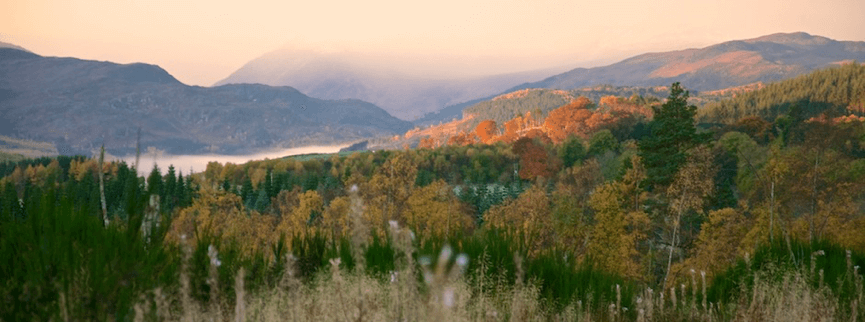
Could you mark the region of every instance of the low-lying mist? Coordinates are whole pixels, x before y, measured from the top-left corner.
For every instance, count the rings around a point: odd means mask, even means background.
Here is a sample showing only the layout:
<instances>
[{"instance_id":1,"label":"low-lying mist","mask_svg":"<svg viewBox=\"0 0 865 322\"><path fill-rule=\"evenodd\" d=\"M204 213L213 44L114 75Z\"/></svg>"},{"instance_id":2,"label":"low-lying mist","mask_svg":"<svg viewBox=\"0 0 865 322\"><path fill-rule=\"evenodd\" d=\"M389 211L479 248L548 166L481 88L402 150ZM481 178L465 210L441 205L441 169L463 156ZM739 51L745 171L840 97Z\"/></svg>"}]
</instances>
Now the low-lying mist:
<instances>
[{"instance_id":1,"label":"low-lying mist","mask_svg":"<svg viewBox=\"0 0 865 322\"><path fill-rule=\"evenodd\" d=\"M159 152L141 153L139 161L139 166L138 171L140 175L148 175L155 165L159 167L161 174L167 173L169 165L173 165L177 172L181 171L185 174L200 172L205 170L208 162L214 161L224 164L228 162L237 164L241 164L246 162L255 160L272 159L295 155L325 153L335 153L349 145L335 145L331 146L311 146L277 150L275 151L244 155L222 155L216 154L194 155L171 155ZM135 163L135 155L127 155L129 156L118 157L115 159L124 161L131 166Z\"/></svg>"}]
</instances>

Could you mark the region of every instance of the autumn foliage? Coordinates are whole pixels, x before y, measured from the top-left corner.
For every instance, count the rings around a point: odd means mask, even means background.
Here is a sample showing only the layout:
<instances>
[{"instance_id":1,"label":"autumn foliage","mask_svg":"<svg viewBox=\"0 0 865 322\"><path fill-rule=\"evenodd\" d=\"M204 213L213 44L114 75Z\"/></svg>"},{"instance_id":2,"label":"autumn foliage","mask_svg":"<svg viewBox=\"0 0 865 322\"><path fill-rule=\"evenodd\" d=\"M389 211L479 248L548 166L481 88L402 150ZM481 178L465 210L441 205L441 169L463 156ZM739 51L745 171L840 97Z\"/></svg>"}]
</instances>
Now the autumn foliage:
<instances>
[{"instance_id":1,"label":"autumn foliage","mask_svg":"<svg viewBox=\"0 0 865 322\"><path fill-rule=\"evenodd\" d=\"M497 125L495 121L489 120L485 120L478 124L478 125L475 129L475 134L479 137L481 142L488 144L492 142L498 132Z\"/></svg>"},{"instance_id":2,"label":"autumn foliage","mask_svg":"<svg viewBox=\"0 0 865 322\"><path fill-rule=\"evenodd\" d=\"M517 115L503 124L503 128L499 129L496 122L492 120L481 121L472 132L460 132L450 137L446 143L450 145L464 145L478 143L493 144L497 142L512 143L523 137L537 138L557 144L562 142L569 136L575 135L587 139L594 133L602 129L610 129L619 132L626 131L637 123L652 118L652 113L651 109L624 98L608 96L602 98L599 106L594 105L588 98L581 96L564 105L549 112L546 117L528 112L524 115ZM419 147L429 148L437 145L431 136L421 140Z\"/></svg>"}]
</instances>

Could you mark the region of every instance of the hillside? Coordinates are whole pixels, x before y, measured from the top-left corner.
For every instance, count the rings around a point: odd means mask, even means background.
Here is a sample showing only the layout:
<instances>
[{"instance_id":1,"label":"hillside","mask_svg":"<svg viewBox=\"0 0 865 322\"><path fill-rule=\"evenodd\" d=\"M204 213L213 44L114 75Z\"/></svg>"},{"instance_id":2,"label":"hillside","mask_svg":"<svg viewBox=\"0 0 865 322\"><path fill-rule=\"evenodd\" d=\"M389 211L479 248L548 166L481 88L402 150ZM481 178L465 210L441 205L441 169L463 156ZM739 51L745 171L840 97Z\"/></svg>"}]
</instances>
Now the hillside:
<instances>
[{"instance_id":1,"label":"hillside","mask_svg":"<svg viewBox=\"0 0 865 322\"><path fill-rule=\"evenodd\" d=\"M839 41L800 32L787 34L781 33L752 39L731 41L698 49L689 49L667 52L642 54L611 65L594 68L578 68L537 82L523 84L508 91L530 88L571 89L602 84L611 84L617 86L667 86L673 82L678 81L694 90L714 90L759 82L768 83L785 79L847 60L865 60L865 41Z\"/></svg>"},{"instance_id":2,"label":"hillside","mask_svg":"<svg viewBox=\"0 0 865 322\"><path fill-rule=\"evenodd\" d=\"M565 69L551 69L495 75L453 75L436 68L437 61L407 58L390 60L373 55L348 52L332 52L317 50L300 50L292 48L284 48L266 54L249 62L216 85L248 83L256 83L277 86L291 86L312 97L327 99L359 99L376 104L398 118L412 120L440 110L447 106L497 94L517 84L534 79L541 79ZM412 71L424 65L432 65L424 72Z\"/></svg>"},{"instance_id":3,"label":"hillside","mask_svg":"<svg viewBox=\"0 0 865 322\"><path fill-rule=\"evenodd\" d=\"M745 117L756 116L771 122L779 115L788 114L805 119L825 113L835 116L852 114L864 115L865 99L865 66L858 64L848 64L841 66L817 71L791 79L767 85L761 89L740 94L733 98L708 104L698 112L698 119L705 123L720 123L731 124Z\"/></svg>"},{"instance_id":4,"label":"hillside","mask_svg":"<svg viewBox=\"0 0 865 322\"><path fill-rule=\"evenodd\" d=\"M484 120L492 120L499 124L503 124L516 116L530 112L537 117L545 117L549 111L567 104L579 97L585 97L597 105L603 97L608 96L626 97L637 96L644 100L656 100L668 95L669 89L664 86L650 88L642 87L618 87L606 85L590 87L571 90L533 89L525 89L503 94L468 107L464 110L465 114L474 115L477 122Z\"/></svg>"},{"instance_id":5,"label":"hillside","mask_svg":"<svg viewBox=\"0 0 865 322\"><path fill-rule=\"evenodd\" d=\"M118 64L67 58L44 57L17 49L0 48L0 135L54 143L61 154L88 153L103 143L112 154L134 153L137 129L141 128L141 147L151 146L175 154L214 152L232 154L267 149L308 145L343 143L369 137L401 133L410 128L410 123L396 119L377 106L358 100L323 100L309 97L291 87L273 87L262 85L231 85L208 88L184 85L158 66L143 64Z\"/></svg>"}]
</instances>

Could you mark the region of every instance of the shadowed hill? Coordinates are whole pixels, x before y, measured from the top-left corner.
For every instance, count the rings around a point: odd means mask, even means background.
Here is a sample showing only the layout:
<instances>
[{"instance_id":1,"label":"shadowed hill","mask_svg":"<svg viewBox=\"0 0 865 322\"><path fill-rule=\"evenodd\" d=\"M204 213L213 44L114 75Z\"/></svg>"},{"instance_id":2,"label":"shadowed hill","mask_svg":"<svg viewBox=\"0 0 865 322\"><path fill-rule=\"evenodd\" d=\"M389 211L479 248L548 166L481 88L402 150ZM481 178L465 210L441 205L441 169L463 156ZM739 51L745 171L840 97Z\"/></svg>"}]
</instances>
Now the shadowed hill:
<instances>
[{"instance_id":1,"label":"shadowed hill","mask_svg":"<svg viewBox=\"0 0 865 322\"><path fill-rule=\"evenodd\" d=\"M410 128L410 123L395 118L375 105L357 100L322 100L309 97L290 87L273 87L262 85L231 85L208 88L184 85L158 66L143 64L118 64L67 58L44 57L11 48L0 48L0 124L4 135L54 143L62 154L90 152L104 142L111 153L120 154L134 152L137 129L141 128L141 145L145 148L151 146L175 154L214 152L233 154L266 149L349 142L364 138L400 133Z\"/></svg>"}]
</instances>

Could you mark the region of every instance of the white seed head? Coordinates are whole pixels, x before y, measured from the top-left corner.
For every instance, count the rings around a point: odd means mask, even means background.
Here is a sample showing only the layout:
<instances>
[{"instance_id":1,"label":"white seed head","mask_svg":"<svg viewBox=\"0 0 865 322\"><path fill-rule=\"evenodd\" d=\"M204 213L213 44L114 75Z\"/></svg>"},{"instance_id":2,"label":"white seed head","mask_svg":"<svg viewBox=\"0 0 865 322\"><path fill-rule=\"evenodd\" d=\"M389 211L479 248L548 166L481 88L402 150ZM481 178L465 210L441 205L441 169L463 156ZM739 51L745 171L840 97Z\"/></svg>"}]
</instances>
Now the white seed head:
<instances>
[{"instance_id":1,"label":"white seed head","mask_svg":"<svg viewBox=\"0 0 865 322\"><path fill-rule=\"evenodd\" d=\"M454 290L453 287L446 287L443 293L443 305L446 307L450 308L454 306L455 298Z\"/></svg>"},{"instance_id":2,"label":"white seed head","mask_svg":"<svg viewBox=\"0 0 865 322\"><path fill-rule=\"evenodd\" d=\"M469 261L469 259L467 255L463 253L464 254L459 254L456 259L456 263L460 268L464 269L467 265Z\"/></svg>"},{"instance_id":3,"label":"white seed head","mask_svg":"<svg viewBox=\"0 0 865 322\"><path fill-rule=\"evenodd\" d=\"M451 258L452 254L452 248L448 245L446 243L442 249L439 257L439 261L443 263L447 261Z\"/></svg>"},{"instance_id":4,"label":"white seed head","mask_svg":"<svg viewBox=\"0 0 865 322\"><path fill-rule=\"evenodd\" d=\"M431 263L431 258L427 256L421 256L418 260L419 264L422 266L429 266Z\"/></svg>"}]
</instances>

